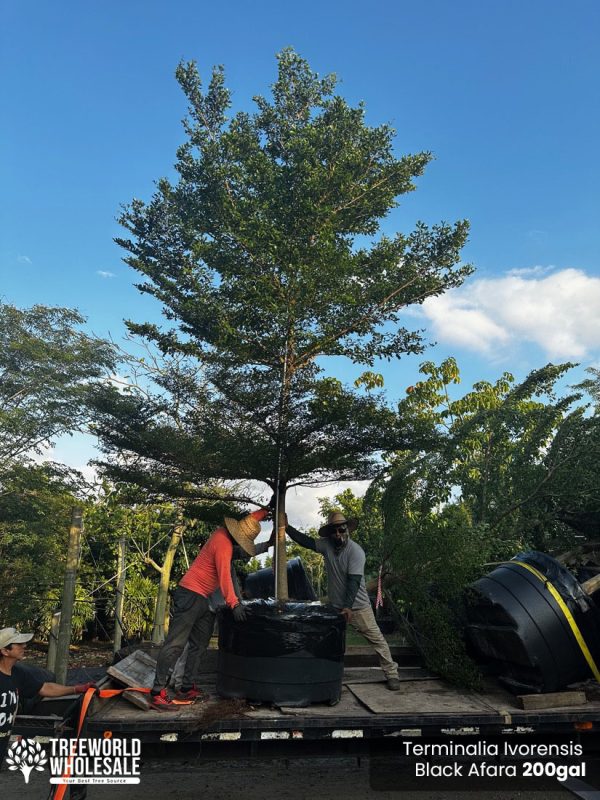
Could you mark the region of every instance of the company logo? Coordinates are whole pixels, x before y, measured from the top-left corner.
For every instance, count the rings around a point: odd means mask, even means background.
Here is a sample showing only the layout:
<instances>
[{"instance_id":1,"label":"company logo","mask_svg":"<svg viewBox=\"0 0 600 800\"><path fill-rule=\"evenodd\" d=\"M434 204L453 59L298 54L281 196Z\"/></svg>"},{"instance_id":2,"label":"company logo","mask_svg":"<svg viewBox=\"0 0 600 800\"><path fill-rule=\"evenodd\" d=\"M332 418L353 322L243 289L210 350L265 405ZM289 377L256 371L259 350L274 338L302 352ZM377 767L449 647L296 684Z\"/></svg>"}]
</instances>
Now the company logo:
<instances>
[{"instance_id":1,"label":"company logo","mask_svg":"<svg viewBox=\"0 0 600 800\"><path fill-rule=\"evenodd\" d=\"M6 762L10 770L20 770L28 784L32 770L43 771L47 765L50 772L49 783L54 784L104 785L135 784L140 783L140 763L141 743L139 739L124 739L107 737L102 739L85 738L79 739L52 739L48 744L48 752L44 751L39 743L33 739L21 739L12 744L7 753Z\"/></svg>"},{"instance_id":2,"label":"company logo","mask_svg":"<svg viewBox=\"0 0 600 800\"><path fill-rule=\"evenodd\" d=\"M33 770L42 771L47 763L47 757L43 749L37 741L28 739L21 739L13 743L8 750L6 757L6 761L9 770L19 770L23 773L26 784L29 783L30 775Z\"/></svg>"}]
</instances>

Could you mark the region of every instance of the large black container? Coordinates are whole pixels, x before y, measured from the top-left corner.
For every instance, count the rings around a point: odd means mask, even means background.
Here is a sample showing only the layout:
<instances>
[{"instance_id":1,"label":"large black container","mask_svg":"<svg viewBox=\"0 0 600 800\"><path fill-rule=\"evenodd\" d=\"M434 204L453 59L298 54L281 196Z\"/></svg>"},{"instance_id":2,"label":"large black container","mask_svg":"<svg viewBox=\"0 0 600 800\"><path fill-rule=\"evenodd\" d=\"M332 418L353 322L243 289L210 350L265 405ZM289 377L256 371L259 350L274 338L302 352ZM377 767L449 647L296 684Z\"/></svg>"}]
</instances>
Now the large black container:
<instances>
[{"instance_id":1,"label":"large black container","mask_svg":"<svg viewBox=\"0 0 600 800\"><path fill-rule=\"evenodd\" d=\"M221 696L231 698L245 698L251 701L268 701L279 705L304 706L314 702L337 702L341 695L345 641L345 620L333 607L315 603L280 603L274 600L254 600L244 604L247 614L246 622L236 623L229 608L219 610L219 641L217 683L217 691Z\"/></svg>"},{"instance_id":2,"label":"large black container","mask_svg":"<svg viewBox=\"0 0 600 800\"><path fill-rule=\"evenodd\" d=\"M576 579L559 562L545 554L532 551L518 554L513 560L498 567L470 587L466 595L467 638L474 657L492 667L501 681L515 691L544 692L556 691L575 681L588 679L593 674L563 609L546 584L548 580L562 598L595 662L600 664L600 613L593 599L585 593ZM529 565L543 576L543 580L517 561Z\"/></svg>"},{"instance_id":3,"label":"large black container","mask_svg":"<svg viewBox=\"0 0 600 800\"><path fill-rule=\"evenodd\" d=\"M300 556L288 561L287 566L288 592L290 598L302 601L313 601L317 599L314 590L306 573ZM251 599L266 599L274 597L275 592L273 568L268 567L249 574L246 578L244 585L244 590L247 597Z\"/></svg>"}]
</instances>

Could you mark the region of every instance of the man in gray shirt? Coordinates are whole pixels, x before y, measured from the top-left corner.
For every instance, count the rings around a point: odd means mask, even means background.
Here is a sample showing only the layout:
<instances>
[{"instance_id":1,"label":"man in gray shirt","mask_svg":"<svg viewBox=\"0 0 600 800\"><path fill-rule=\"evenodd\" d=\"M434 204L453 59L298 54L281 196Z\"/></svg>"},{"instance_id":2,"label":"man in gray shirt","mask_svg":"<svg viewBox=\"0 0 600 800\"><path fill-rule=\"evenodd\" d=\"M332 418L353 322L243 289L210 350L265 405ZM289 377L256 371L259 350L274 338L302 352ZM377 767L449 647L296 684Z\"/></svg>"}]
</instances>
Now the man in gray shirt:
<instances>
[{"instance_id":1,"label":"man in gray shirt","mask_svg":"<svg viewBox=\"0 0 600 800\"><path fill-rule=\"evenodd\" d=\"M302 533L287 523L286 530L291 539L302 546L320 553L324 556L328 580L328 594L330 603L345 617L346 622L350 624L372 644L378 656L381 667L387 679L387 688L397 692L400 688L397 665L392 659L389 647L376 622L367 592L364 578L365 554L360 546L349 538L349 533L357 528L357 519L346 519L341 512L333 512L329 514L328 523L319 529L319 540Z\"/></svg>"}]
</instances>

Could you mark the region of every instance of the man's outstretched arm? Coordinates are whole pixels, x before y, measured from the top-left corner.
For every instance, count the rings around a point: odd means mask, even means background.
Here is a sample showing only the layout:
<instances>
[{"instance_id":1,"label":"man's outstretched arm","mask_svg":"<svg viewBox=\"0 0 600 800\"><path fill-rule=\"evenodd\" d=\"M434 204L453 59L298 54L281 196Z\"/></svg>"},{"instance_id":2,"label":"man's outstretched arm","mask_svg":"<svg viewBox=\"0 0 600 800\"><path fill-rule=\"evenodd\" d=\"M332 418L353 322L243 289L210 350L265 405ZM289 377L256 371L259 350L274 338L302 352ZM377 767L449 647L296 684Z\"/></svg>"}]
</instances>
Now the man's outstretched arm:
<instances>
[{"instance_id":1,"label":"man's outstretched arm","mask_svg":"<svg viewBox=\"0 0 600 800\"><path fill-rule=\"evenodd\" d=\"M286 519L286 532L293 541L305 548L317 551L316 544L316 540L312 537L305 534L299 531L289 524Z\"/></svg>"}]
</instances>

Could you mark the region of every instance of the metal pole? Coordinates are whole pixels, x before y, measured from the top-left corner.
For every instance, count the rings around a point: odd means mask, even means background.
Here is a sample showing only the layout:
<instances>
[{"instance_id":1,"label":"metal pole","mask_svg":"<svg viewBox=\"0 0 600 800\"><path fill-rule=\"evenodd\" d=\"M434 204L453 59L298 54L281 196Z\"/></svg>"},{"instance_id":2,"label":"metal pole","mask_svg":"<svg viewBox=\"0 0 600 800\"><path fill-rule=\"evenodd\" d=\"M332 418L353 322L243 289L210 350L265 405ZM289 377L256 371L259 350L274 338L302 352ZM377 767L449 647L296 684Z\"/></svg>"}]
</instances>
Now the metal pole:
<instances>
[{"instance_id":1,"label":"metal pole","mask_svg":"<svg viewBox=\"0 0 600 800\"><path fill-rule=\"evenodd\" d=\"M64 578L60 623L59 627L55 667L56 681L65 684L67 669L72 627L72 621L77 573L80 554L81 537L83 528L83 508L74 506L72 513L72 518L69 533L66 568Z\"/></svg>"},{"instance_id":2,"label":"metal pole","mask_svg":"<svg viewBox=\"0 0 600 800\"><path fill-rule=\"evenodd\" d=\"M122 641L122 613L124 602L124 597L126 573L125 561L126 559L126 537L124 533L119 537L118 546L117 581L115 611L115 623L113 649L113 653L117 653L121 649Z\"/></svg>"}]
</instances>

